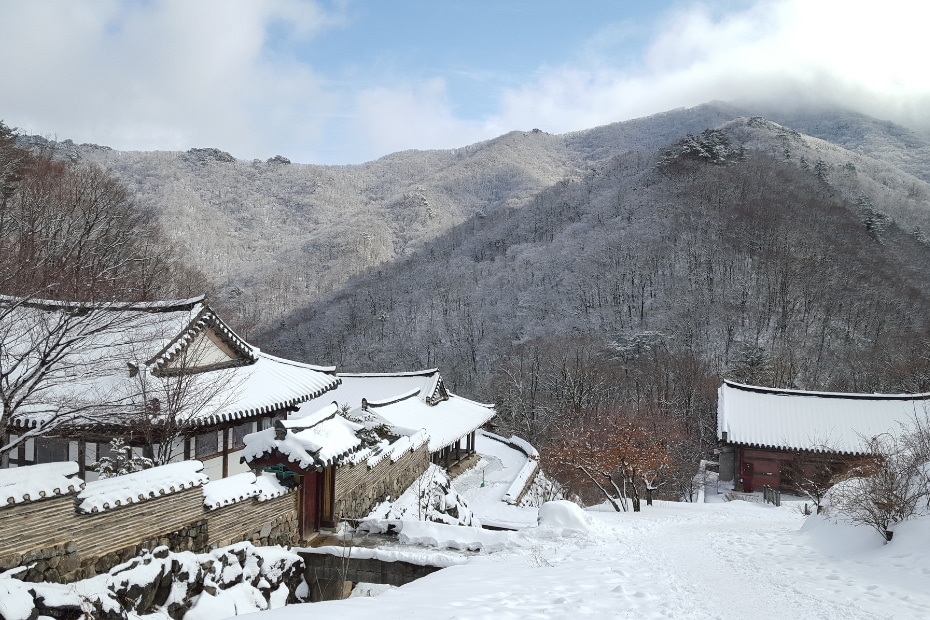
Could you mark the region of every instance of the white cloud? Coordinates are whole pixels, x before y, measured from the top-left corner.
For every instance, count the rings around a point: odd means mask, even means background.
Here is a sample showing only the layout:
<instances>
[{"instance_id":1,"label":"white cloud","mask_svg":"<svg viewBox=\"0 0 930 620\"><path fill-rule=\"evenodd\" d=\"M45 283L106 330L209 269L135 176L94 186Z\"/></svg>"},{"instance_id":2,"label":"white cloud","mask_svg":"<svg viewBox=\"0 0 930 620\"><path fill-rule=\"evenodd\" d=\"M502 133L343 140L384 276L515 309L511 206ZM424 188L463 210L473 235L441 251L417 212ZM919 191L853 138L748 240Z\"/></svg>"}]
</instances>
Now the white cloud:
<instances>
[{"instance_id":1,"label":"white cloud","mask_svg":"<svg viewBox=\"0 0 930 620\"><path fill-rule=\"evenodd\" d=\"M465 145L507 131L499 127L490 127L482 121L470 121L459 118L453 112L453 104L448 100L445 83L440 79L433 79L423 83L365 89L358 94L355 103L355 115L351 134L359 146L380 154L409 149L452 148Z\"/></svg>"},{"instance_id":2,"label":"white cloud","mask_svg":"<svg viewBox=\"0 0 930 620\"><path fill-rule=\"evenodd\" d=\"M874 115L930 129L930 73L924 65L930 53L925 27L930 21L930 5L902 0L885 0L881 4L836 0L760 0L734 12L712 11L699 4L680 5L655 24L607 23L557 66L541 66L516 87L511 80L495 80L497 111L480 117L458 106L443 79L425 79L392 64L353 65L351 79L316 61L306 47L322 34L344 26L352 34L340 3L328 11L316 0L156 0L128 3L117 0L0 3L0 23L7 25L0 40L0 118L27 131L134 149L185 149L195 146L216 146L244 159L282 154L296 161L355 162L403 149L449 148L492 137L513 129L540 128L553 133L581 129L716 99L773 99L840 103ZM505 66L487 66L475 71L509 75Z\"/></svg>"},{"instance_id":3,"label":"white cloud","mask_svg":"<svg viewBox=\"0 0 930 620\"><path fill-rule=\"evenodd\" d=\"M921 3L890 1L879 5L829 0L819 1L793 0L781 2L760 2L743 11L714 18L701 4L670 14L637 65L612 65L609 58L602 58L595 69L570 64L544 71L534 82L504 94L498 123L507 126L535 125L556 132L579 129L714 99L778 98L843 104L899 121L930 126L926 110L930 100L930 74L923 65L930 54L926 36L922 31L930 16L930 8Z\"/></svg>"},{"instance_id":4,"label":"white cloud","mask_svg":"<svg viewBox=\"0 0 930 620\"><path fill-rule=\"evenodd\" d=\"M324 115L336 106L332 96L323 93L319 79L308 66L284 55L270 56L269 32L288 39L305 40L338 23L340 18L323 13L315 3L292 0L220 0L191 3L184 0L125 4L118 1L4 4L0 11L0 22L17 25L0 38L0 54L13 61L0 65L0 80L4 85L0 106L8 121L36 134L52 132L80 141L92 141L122 148L151 149L185 149L191 146L218 146L242 157L275 154L282 146L276 135L295 136L310 140L322 131Z\"/></svg>"}]
</instances>

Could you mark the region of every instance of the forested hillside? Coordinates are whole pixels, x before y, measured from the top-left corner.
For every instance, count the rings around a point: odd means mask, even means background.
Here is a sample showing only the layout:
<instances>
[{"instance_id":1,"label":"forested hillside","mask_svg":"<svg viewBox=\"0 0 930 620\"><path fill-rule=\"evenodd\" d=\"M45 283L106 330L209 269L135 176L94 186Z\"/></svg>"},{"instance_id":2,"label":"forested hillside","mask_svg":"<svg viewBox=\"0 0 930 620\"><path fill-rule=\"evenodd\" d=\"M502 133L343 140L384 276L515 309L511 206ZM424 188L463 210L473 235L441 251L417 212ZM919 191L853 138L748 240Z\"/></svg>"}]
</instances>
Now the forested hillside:
<instances>
[{"instance_id":1,"label":"forested hillside","mask_svg":"<svg viewBox=\"0 0 930 620\"><path fill-rule=\"evenodd\" d=\"M121 178L139 198L154 206L193 265L207 273L216 287L212 298L249 335L253 329L271 326L289 312L339 289L350 277L406 257L470 217L525 204L539 192L564 179L579 179L592 165L632 149L654 150L688 133L715 126L739 115L731 106L716 104L671 112L559 137L537 130L509 133L493 140L448 151L407 151L358 166L322 166L291 163L284 157L247 162L216 148L198 148L185 152L120 152L93 145L75 145L67 141L52 145L65 157L99 164ZM47 145L44 139L32 137L31 143Z\"/></svg>"},{"instance_id":2,"label":"forested hillside","mask_svg":"<svg viewBox=\"0 0 930 620\"><path fill-rule=\"evenodd\" d=\"M730 104L715 103L565 135L551 135L534 128L451 151L408 151L357 166L292 165L284 156L248 163L212 147L182 153L123 153L96 146L25 140L56 149L60 157L99 164L118 177L155 211L189 264L207 273L214 301L245 334L276 353L352 371L407 370L438 366L455 392L497 403L502 425L540 443L580 417L620 410L664 414L695 446L715 441L715 391L722 375L765 385L843 390L930 391L927 355L930 248L930 190L927 165L930 141L899 126L844 111L772 111L781 126Z\"/></svg>"},{"instance_id":3,"label":"forested hillside","mask_svg":"<svg viewBox=\"0 0 930 620\"><path fill-rule=\"evenodd\" d=\"M324 359L349 371L439 366L455 390L497 403L505 425L534 439L545 435L574 412L594 413L611 408L655 408L687 418L688 430L709 440L714 431L715 389L722 374L753 383L857 391L930 389L925 350L929 290L924 275L929 267L927 185L888 167L758 118L744 118L684 139L660 151L634 151L614 156L578 179L564 180L536 195L523 207L502 209L467 220L405 260L363 276L338 293L293 314L265 337L273 347L307 359Z\"/></svg>"}]
</instances>

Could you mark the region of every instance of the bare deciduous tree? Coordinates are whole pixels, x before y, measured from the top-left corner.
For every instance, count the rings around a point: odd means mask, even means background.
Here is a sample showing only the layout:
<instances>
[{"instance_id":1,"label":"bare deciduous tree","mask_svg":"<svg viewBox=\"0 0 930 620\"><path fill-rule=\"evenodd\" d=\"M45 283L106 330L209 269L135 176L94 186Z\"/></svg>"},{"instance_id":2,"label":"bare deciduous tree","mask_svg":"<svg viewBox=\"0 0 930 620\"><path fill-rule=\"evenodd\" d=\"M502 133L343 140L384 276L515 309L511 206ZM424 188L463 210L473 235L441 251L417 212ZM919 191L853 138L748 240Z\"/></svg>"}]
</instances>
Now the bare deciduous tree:
<instances>
[{"instance_id":1,"label":"bare deciduous tree","mask_svg":"<svg viewBox=\"0 0 930 620\"><path fill-rule=\"evenodd\" d=\"M0 346L0 454L5 454L27 437L49 432L62 423L83 424L111 409L125 406L126 394L106 393L101 383L92 380L99 369L94 367L114 343L102 335L119 332L122 322L132 322L131 313L121 312L134 302L190 294L205 281L200 273L176 261L151 211L140 204L123 184L97 166L57 160L52 152L27 151L16 146L14 132L0 122ZM18 425L16 441L9 440L12 419L27 416L26 426Z\"/></svg>"},{"instance_id":2,"label":"bare deciduous tree","mask_svg":"<svg viewBox=\"0 0 930 620\"><path fill-rule=\"evenodd\" d=\"M143 438L143 443L152 449L151 457L156 465L168 463L183 455L183 439L193 434L203 421L220 412L238 398L241 384L234 368L213 369L201 373L209 348L205 339L197 339L178 355L169 371L154 371L144 366L136 366L130 371L135 381L131 409L128 419L128 431Z\"/></svg>"},{"instance_id":3,"label":"bare deciduous tree","mask_svg":"<svg viewBox=\"0 0 930 620\"><path fill-rule=\"evenodd\" d=\"M575 491L585 479L597 489L617 511L624 510L627 494L631 500L634 513L640 510L640 487L650 487L654 490L658 473L668 466L669 458L664 437L657 435L649 422L630 416L615 416L602 421L593 421L566 429L556 437L551 446L542 453L544 461L552 474Z\"/></svg>"},{"instance_id":4,"label":"bare deciduous tree","mask_svg":"<svg viewBox=\"0 0 930 620\"><path fill-rule=\"evenodd\" d=\"M930 481L927 474L927 463L923 454L910 448L906 433L901 438L889 433L866 440L866 447L873 458L871 463L851 471L849 477L835 485L829 495L830 506L851 522L873 528L887 541L891 540L896 524L927 513L930 494Z\"/></svg>"},{"instance_id":5,"label":"bare deciduous tree","mask_svg":"<svg viewBox=\"0 0 930 620\"><path fill-rule=\"evenodd\" d=\"M22 298L0 297L0 436L0 454L5 454L29 437L49 433L63 424L85 424L101 418L124 404L117 393L102 393L100 384L94 380L100 371L94 364L110 352L113 342L105 336L131 321L129 315L115 311L112 306L91 306L83 303L57 305L52 309L44 303ZM7 438L14 418L20 418L15 441Z\"/></svg>"}]
</instances>

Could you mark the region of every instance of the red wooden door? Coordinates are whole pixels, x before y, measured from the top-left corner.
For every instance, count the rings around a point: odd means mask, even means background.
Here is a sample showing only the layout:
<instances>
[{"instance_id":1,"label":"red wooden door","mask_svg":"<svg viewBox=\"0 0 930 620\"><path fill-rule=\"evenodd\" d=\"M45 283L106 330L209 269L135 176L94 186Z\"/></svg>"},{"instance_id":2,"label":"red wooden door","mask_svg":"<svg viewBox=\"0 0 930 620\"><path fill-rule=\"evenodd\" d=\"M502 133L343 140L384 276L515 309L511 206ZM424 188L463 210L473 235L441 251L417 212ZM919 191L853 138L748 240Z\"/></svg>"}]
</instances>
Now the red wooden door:
<instances>
[{"instance_id":1,"label":"red wooden door","mask_svg":"<svg viewBox=\"0 0 930 620\"><path fill-rule=\"evenodd\" d=\"M301 496L300 507L301 508L299 517L300 523L300 535L303 540L308 540L315 532L319 530L320 520L320 503L319 499L320 485L320 474L316 472L305 472L302 477L300 492Z\"/></svg>"}]
</instances>

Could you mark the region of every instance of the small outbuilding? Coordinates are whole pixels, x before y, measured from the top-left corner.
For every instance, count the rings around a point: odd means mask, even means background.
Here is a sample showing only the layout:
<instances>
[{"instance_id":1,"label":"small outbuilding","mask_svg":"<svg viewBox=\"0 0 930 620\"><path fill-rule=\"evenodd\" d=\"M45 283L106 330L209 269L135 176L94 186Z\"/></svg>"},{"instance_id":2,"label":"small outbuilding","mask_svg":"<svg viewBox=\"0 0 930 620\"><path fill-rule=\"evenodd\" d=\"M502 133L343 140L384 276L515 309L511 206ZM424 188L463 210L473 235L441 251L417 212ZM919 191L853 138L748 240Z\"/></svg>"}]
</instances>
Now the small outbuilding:
<instances>
[{"instance_id":1,"label":"small outbuilding","mask_svg":"<svg viewBox=\"0 0 930 620\"><path fill-rule=\"evenodd\" d=\"M378 503L401 494L429 465L427 448L428 436L424 431L379 435L371 425L360 424L343 417L337 403L333 402L298 419L277 420L274 427L245 436L242 460L253 470L275 471L285 484L296 486L300 494L298 515L300 540L309 540L319 528L332 528L341 520L362 518Z\"/></svg>"},{"instance_id":2,"label":"small outbuilding","mask_svg":"<svg viewBox=\"0 0 930 620\"><path fill-rule=\"evenodd\" d=\"M720 446L720 480L734 482L737 488L750 491L766 486L787 491L794 491L797 474L821 464L838 470L868 454L865 441L885 433L896 433L927 413L930 402L930 394L873 394L821 392L771 388L747 385L726 380L718 391L718 438Z\"/></svg>"}]
</instances>

